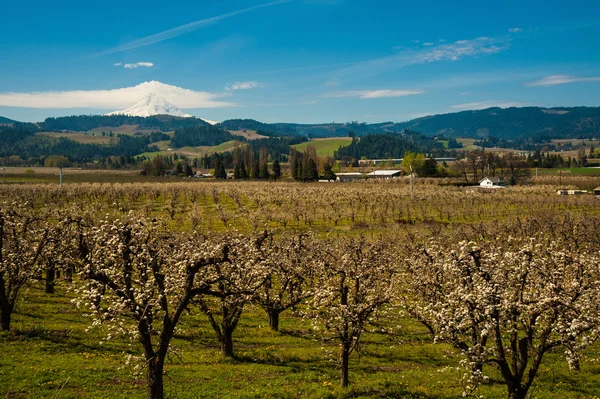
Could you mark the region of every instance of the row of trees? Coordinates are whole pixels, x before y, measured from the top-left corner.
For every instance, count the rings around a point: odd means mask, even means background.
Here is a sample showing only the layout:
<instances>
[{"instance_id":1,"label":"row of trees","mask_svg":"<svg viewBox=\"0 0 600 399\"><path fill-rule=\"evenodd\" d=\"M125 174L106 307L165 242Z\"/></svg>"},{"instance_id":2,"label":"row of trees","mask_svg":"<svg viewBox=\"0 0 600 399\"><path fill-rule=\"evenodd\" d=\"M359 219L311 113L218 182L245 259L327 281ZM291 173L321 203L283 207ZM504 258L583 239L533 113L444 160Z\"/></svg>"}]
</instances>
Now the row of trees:
<instances>
[{"instance_id":1,"label":"row of trees","mask_svg":"<svg viewBox=\"0 0 600 399\"><path fill-rule=\"evenodd\" d=\"M334 154L334 159L375 159L402 158L406 152L422 152L430 154L432 157L455 156L456 150L446 150L442 142L435 139L410 130L406 130L400 134L369 134L358 139L351 135L353 141L347 146L340 147ZM457 148L455 139L451 148Z\"/></svg>"},{"instance_id":2,"label":"row of trees","mask_svg":"<svg viewBox=\"0 0 600 399\"><path fill-rule=\"evenodd\" d=\"M547 234L540 223L521 225L522 234L506 225L478 232L476 241L456 242L456 237L440 235L430 242L414 238L400 245L381 239L348 238L322 239L309 234L278 237L267 231L250 236L234 234L207 236L197 233L174 233L160 220L128 216L119 220L105 219L99 222L32 208L29 204L3 206L0 215L0 306L3 330L10 329L10 318L20 289L31 280L61 268L68 274L78 270L78 306L107 331L108 339L120 335L133 336L140 342L150 398L163 398L163 367L176 327L192 306L207 315L226 357L234 355L233 335L247 303L259 303L268 315L271 327L277 331L281 314L294 306L321 331L322 338L339 342L340 385L349 384L349 357L359 347L365 327L399 304L430 330L435 341L451 344L459 351L467 395L486 379L487 368L496 366L505 382L509 398L524 399L547 352L563 347L570 366L577 369L581 350L596 340L600 331L600 262L597 238L586 231L598 231L599 220L564 221Z\"/></svg>"},{"instance_id":3,"label":"row of trees","mask_svg":"<svg viewBox=\"0 0 600 399\"><path fill-rule=\"evenodd\" d=\"M465 179L465 183L472 183L477 184L482 177L498 177L502 180L511 185L517 184L528 178L530 174L529 166L526 158L517 153L511 152L502 154L478 150L467 153L465 157L456 161L452 164L452 168Z\"/></svg>"},{"instance_id":4,"label":"row of trees","mask_svg":"<svg viewBox=\"0 0 600 399\"><path fill-rule=\"evenodd\" d=\"M333 171L332 160L318 156L315 147L308 145L303 153L291 148L290 150L289 161L291 173L291 176L294 180L307 182L308 181L316 181L322 178L322 179L331 181L336 179L336 175Z\"/></svg>"}]
</instances>

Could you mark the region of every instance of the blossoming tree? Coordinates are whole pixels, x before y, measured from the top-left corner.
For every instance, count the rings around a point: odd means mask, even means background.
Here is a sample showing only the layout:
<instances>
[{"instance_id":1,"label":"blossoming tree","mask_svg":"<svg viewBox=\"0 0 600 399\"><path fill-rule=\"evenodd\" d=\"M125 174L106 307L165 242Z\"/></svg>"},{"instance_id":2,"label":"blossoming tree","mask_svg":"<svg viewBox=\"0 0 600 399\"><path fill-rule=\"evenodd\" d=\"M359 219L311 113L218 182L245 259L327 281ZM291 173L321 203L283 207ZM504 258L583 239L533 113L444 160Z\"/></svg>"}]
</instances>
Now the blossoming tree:
<instances>
[{"instance_id":1,"label":"blossoming tree","mask_svg":"<svg viewBox=\"0 0 600 399\"><path fill-rule=\"evenodd\" d=\"M0 207L0 330L6 331L10 330L11 318L20 289L28 282L40 275L44 267L42 261L44 253L52 238L53 228L48 221L50 213L44 209L36 211L26 203L22 204L15 203L5 204Z\"/></svg>"},{"instance_id":2,"label":"blossoming tree","mask_svg":"<svg viewBox=\"0 0 600 399\"><path fill-rule=\"evenodd\" d=\"M199 272L205 268L222 262L228 257L228 245L167 234L160 222L145 219L127 218L112 222L106 221L98 227L94 227L90 235L90 249L85 266L81 274L84 283L79 290L81 294L78 305L89 309L95 325L105 325L108 340L119 333L137 338L143 347L149 399L163 399L163 369L170 342L180 318L194 297L205 291L208 283L199 278Z\"/></svg>"},{"instance_id":3,"label":"blossoming tree","mask_svg":"<svg viewBox=\"0 0 600 399\"><path fill-rule=\"evenodd\" d=\"M460 350L466 360L466 394L484 378L484 366L493 365L498 369L506 385L509 399L524 399L535 379L545 354L556 348L563 348L570 366L577 367L580 350L595 340L600 332L600 259L597 252L584 246L574 247L572 243L536 237L477 243L464 241L452 252L442 243L431 243L407 262L403 281L408 282L405 293L405 301L413 313L429 325L437 341L448 342Z\"/></svg>"},{"instance_id":4,"label":"blossoming tree","mask_svg":"<svg viewBox=\"0 0 600 399\"><path fill-rule=\"evenodd\" d=\"M312 295L314 271L317 260L311 251L314 244L314 238L305 235L301 235L296 238L275 239L272 235L263 241L259 249L266 268L266 275L265 282L256 294L256 302L264 309L268 316L271 329L275 331L279 331L279 317L282 312L294 307L304 301Z\"/></svg>"},{"instance_id":5,"label":"blossoming tree","mask_svg":"<svg viewBox=\"0 0 600 399\"><path fill-rule=\"evenodd\" d=\"M324 338L339 341L340 347L340 385L345 388L349 383L349 357L359 346L361 336L367 324L375 319L392 297L394 282L393 263L390 249L382 239L371 243L362 239L342 239L336 242L320 240L321 246L312 254L316 258L322 260L320 267L317 271L317 275L314 293L308 300L309 309L306 316L314 322L316 329L323 331Z\"/></svg>"}]
</instances>

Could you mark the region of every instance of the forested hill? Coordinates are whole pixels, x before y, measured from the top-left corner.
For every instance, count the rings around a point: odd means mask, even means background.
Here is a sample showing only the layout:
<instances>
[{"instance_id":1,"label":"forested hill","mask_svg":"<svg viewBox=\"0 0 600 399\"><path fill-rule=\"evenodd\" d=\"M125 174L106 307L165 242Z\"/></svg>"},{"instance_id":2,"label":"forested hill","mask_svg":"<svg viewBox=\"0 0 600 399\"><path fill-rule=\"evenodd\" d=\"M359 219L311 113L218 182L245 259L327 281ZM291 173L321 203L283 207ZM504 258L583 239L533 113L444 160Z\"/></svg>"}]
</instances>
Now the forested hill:
<instances>
[{"instance_id":1,"label":"forested hill","mask_svg":"<svg viewBox=\"0 0 600 399\"><path fill-rule=\"evenodd\" d=\"M466 111L455 113L429 116L402 123L398 123L386 126L385 129L396 131L407 129L415 130L428 135L443 134L447 136L479 138L491 136L502 139L509 140L517 138L588 138L600 136L600 107L552 108L526 107L524 108L493 108L477 111Z\"/></svg>"},{"instance_id":2,"label":"forested hill","mask_svg":"<svg viewBox=\"0 0 600 399\"><path fill-rule=\"evenodd\" d=\"M96 128L105 127L116 127L124 125L138 125L138 129L145 130L167 131L198 126L208 126L209 124L201 119L192 117L186 118L167 115L159 115L147 117L142 117L122 115L83 115L79 116L73 116L53 118L48 118L43 122L38 123L41 131L88 131Z\"/></svg>"},{"instance_id":3,"label":"forested hill","mask_svg":"<svg viewBox=\"0 0 600 399\"><path fill-rule=\"evenodd\" d=\"M295 130L297 134L312 137L324 137L347 136L350 131L354 132L356 136L364 136L369 134L401 132L407 129L420 132L428 136L442 135L449 137L462 137L483 138L491 136L505 140L520 138L581 138L600 137L600 107L551 108L529 107L503 109L499 108L435 115L424 117L401 123L386 122L371 124L354 122L344 123L314 124L299 124L281 123L271 124L276 127Z\"/></svg>"},{"instance_id":4,"label":"forested hill","mask_svg":"<svg viewBox=\"0 0 600 399\"><path fill-rule=\"evenodd\" d=\"M600 138L600 107L551 108L525 107L504 109L496 108L428 116L401 123L385 122L371 124L355 122L318 124L272 123L268 124L249 119L234 119L221 122L216 127L232 131L253 130L268 136L302 136L315 138L322 137L348 136L351 131L356 137L372 134L400 133L407 129L431 136L486 138L493 137L503 140L523 139ZM168 131L210 125L199 118L185 118L163 115L148 117L134 117L121 115L107 116L86 115L54 118L49 118L37 124L40 131L86 131L101 127L113 127L125 125L137 125L140 130ZM18 123L6 118L0 117L0 125L13 124Z\"/></svg>"},{"instance_id":5,"label":"forested hill","mask_svg":"<svg viewBox=\"0 0 600 399\"><path fill-rule=\"evenodd\" d=\"M251 119L233 119L229 120L226 120L216 125L227 130L239 131L244 130L251 130L259 132L264 135L271 136L277 134L285 136L290 136L299 135L296 129L284 126L286 124L270 124L264 123Z\"/></svg>"}]
</instances>

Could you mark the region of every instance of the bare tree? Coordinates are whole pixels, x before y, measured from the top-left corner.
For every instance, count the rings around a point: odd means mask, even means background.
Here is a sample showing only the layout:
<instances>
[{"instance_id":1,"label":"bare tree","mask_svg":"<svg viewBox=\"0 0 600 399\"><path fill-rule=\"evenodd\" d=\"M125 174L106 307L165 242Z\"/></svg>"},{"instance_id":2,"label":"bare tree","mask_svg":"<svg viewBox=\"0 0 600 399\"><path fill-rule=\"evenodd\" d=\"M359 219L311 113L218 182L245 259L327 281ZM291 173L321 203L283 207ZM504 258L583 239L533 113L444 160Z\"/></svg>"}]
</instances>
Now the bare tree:
<instances>
[{"instance_id":1,"label":"bare tree","mask_svg":"<svg viewBox=\"0 0 600 399\"><path fill-rule=\"evenodd\" d=\"M528 165L525 158L513 152L509 152L502 156L502 164L505 170L505 172L508 178L508 183L511 185L515 185L529 178L530 176L530 170L528 169Z\"/></svg>"},{"instance_id":2,"label":"bare tree","mask_svg":"<svg viewBox=\"0 0 600 399\"><path fill-rule=\"evenodd\" d=\"M457 172L465 179L465 183L468 184L469 182L468 174L469 170L469 164L466 158L464 158L456 161L451 164L451 168Z\"/></svg>"}]
</instances>

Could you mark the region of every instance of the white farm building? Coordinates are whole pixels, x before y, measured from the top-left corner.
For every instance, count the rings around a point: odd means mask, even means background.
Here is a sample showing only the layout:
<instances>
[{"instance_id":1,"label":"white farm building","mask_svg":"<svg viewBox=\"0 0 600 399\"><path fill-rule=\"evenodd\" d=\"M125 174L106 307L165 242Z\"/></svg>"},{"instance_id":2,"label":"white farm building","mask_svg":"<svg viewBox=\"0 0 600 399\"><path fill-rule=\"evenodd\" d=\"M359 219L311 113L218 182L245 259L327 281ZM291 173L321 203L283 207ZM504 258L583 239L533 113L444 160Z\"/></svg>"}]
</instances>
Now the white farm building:
<instances>
[{"instance_id":1,"label":"white farm building","mask_svg":"<svg viewBox=\"0 0 600 399\"><path fill-rule=\"evenodd\" d=\"M377 170L367 174L367 178L370 179L387 179L401 177L404 172L401 170Z\"/></svg>"}]
</instances>

